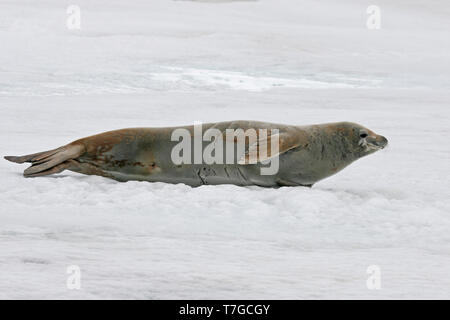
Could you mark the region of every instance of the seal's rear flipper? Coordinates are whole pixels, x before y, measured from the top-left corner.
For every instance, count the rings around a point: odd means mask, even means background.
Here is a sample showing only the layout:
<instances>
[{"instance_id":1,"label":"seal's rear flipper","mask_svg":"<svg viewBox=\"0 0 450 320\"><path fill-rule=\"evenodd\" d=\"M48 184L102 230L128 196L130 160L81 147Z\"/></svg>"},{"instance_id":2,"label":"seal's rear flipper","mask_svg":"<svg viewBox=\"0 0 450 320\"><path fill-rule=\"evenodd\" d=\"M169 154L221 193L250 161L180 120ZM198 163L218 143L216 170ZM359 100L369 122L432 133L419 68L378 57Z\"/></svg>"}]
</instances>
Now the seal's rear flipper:
<instances>
[{"instance_id":1,"label":"seal's rear flipper","mask_svg":"<svg viewBox=\"0 0 450 320\"><path fill-rule=\"evenodd\" d=\"M24 171L24 177L34 177L58 173L69 168L71 164L70 160L77 158L84 153L85 147L81 144L71 144L52 150L18 157L10 156L3 157L7 160L18 163L30 162L33 164Z\"/></svg>"},{"instance_id":2,"label":"seal's rear flipper","mask_svg":"<svg viewBox=\"0 0 450 320\"><path fill-rule=\"evenodd\" d=\"M72 165L70 161L66 161L47 170L37 172L37 173L28 174L24 172L24 176L27 177L37 177L42 176L59 173L67 169L71 169L70 168ZM30 166L29 170L31 168ZM25 170L26 171L29 169Z\"/></svg>"},{"instance_id":3,"label":"seal's rear flipper","mask_svg":"<svg viewBox=\"0 0 450 320\"><path fill-rule=\"evenodd\" d=\"M60 150L61 148L51 150L22 156L6 156L3 158L9 161L17 163L32 162L38 161L54 154Z\"/></svg>"}]
</instances>

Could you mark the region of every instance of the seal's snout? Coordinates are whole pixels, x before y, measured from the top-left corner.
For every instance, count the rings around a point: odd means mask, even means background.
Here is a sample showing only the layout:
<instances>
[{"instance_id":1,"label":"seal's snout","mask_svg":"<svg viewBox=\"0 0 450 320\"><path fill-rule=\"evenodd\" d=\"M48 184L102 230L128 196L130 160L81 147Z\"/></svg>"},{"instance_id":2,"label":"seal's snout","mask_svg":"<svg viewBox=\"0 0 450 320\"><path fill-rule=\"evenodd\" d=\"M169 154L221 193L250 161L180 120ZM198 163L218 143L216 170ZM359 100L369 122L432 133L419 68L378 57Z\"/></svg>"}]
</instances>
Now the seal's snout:
<instances>
[{"instance_id":1,"label":"seal's snout","mask_svg":"<svg viewBox=\"0 0 450 320\"><path fill-rule=\"evenodd\" d=\"M378 150L382 149L386 147L388 143L388 140L383 136L372 133L372 134L368 136L362 141L362 145L366 147L368 151L369 150Z\"/></svg>"},{"instance_id":2,"label":"seal's snout","mask_svg":"<svg viewBox=\"0 0 450 320\"><path fill-rule=\"evenodd\" d=\"M384 136L378 135L375 141L376 145L379 147L383 149L384 148L388 145L388 140Z\"/></svg>"},{"instance_id":3,"label":"seal's snout","mask_svg":"<svg viewBox=\"0 0 450 320\"><path fill-rule=\"evenodd\" d=\"M386 147L388 144L388 139L387 141L386 137L380 136L378 136L377 141L378 146L382 149Z\"/></svg>"}]
</instances>

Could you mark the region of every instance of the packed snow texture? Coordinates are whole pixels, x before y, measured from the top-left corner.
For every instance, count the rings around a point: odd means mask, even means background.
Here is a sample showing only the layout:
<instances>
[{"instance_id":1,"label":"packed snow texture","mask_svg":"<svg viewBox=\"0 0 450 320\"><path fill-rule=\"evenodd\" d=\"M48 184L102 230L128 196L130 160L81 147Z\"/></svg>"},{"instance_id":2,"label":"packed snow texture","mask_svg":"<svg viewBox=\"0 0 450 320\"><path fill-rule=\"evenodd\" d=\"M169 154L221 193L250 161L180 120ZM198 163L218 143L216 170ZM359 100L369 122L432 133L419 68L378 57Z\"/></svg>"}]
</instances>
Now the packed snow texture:
<instances>
[{"instance_id":1,"label":"packed snow texture","mask_svg":"<svg viewBox=\"0 0 450 320\"><path fill-rule=\"evenodd\" d=\"M390 139L389 148L360 160L334 176L317 183L313 188L287 187L272 189L226 185L192 188L185 185L138 182L120 183L97 176L85 176L70 172L43 178L25 179L21 172L27 167L0 160L0 298L88 299L239 298L277 299L352 298L372 299L391 298L450 298L450 184L449 180L450 6L447 0L306 1L202 1L134 0L72 1L81 8L81 30L69 30L66 25L68 2L54 0L38 1L0 1L0 149L3 155L21 155L55 148L78 138L109 130L130 127L171 126L201 122L246 119L293 124L310 124L345 120L357 122ZM381 8L381 30L367 29L367 6L374 4ZM67 266L78 265L81 271L81 290L67 289ZM381 273L381 290L367 288L368 266L379 266Z\"/></svg>"}]
</instances>

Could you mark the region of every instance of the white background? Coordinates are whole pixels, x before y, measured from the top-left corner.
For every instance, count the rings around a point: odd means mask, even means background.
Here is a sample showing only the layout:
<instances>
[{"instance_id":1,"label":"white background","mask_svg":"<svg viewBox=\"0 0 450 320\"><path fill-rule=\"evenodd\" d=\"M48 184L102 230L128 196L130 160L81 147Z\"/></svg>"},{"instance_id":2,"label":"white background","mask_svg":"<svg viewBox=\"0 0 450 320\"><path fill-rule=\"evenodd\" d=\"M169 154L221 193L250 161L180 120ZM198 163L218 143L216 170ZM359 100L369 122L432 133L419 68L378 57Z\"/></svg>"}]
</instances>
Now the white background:
<instances>
[{"instance_id":1,"label":"white background","mask_svg":"<svg viewBox=\"0 0 450 320\"><path fill-rule=\"evenodd\" d=\"M173 298L308 298L450 298L450 204L449 189L450 6L448 1L406 0L396 1L266 0L241 2L145 0L121 1L10 1L0 0L0 148L2 155L19 155L52 149L79 138L108 130L130 127L170 126L215 121L246 119L295 124L355 121L389 138L390 148L360 160L338 174L309 188L262 189L257 187L215 186L192 187L159 183L133 182L121 183L94 176L84 176L69 172L50 177L26 179L21 175L24 167L0 160L0 298L140 298L150 299ZM81 269L81 290L66 289L66 267L77 264ZM67 30L67 8L71 3L81 7L81 30ZM381 30L368 30L366 8L374 3L381 8ZM367 266L378 265L381 270L381 290L367 290Z\"/></svg>"}]
</instances>

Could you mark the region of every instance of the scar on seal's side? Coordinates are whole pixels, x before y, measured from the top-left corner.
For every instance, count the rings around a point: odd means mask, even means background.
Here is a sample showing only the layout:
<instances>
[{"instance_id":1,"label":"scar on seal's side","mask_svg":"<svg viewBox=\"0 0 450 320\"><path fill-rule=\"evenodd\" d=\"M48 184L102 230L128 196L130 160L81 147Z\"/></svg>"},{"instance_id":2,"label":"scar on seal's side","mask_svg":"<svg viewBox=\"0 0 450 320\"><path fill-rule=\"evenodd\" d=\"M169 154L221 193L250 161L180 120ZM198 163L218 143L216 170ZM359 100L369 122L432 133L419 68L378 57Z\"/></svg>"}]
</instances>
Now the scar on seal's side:
<instances>
[{"instance_id":1,"label":"scar on seal's side","mask_svg":"<svg viewBox=\"0 0 450 320\"><path fill-rule=\"evenodd\" d=\"M233 184L242 186L255 185L266 187L293 186L311 186L315 183L338 172L356 160L384 148L388 142L386 138L356 123L344 122L299 126L287 125L253 121L233 121L203 124L203 130L216 129L225 136L227 129L257 130L268 129L269 135L265 140L271 140L270 130L277 129L278 152L271 154L267 152L262 156L262 143L245 145L244 154L236 154L234 163L214 163L210 164L200 163L174 163L171 157L172 151L179 142L171 139L173 131L177 129L184 129L194 136L194 126L155 128L134 128L111 131L80 139L61 147L51 150L23 156L5 156L7 160L18 163L30 162L31 166L24 171L24 177L38 177L62 172L68 170L89 175L98 175L121 181L137 180L155 182L180 183L196 186L207 184ZM261 171L273 157L278 157L279 168L275 174L262 176ZM202 142L201 148L205 149L209 143ZM226 143L223 143L224 152L226 152Z\"/></svg>"}]
</instances>

